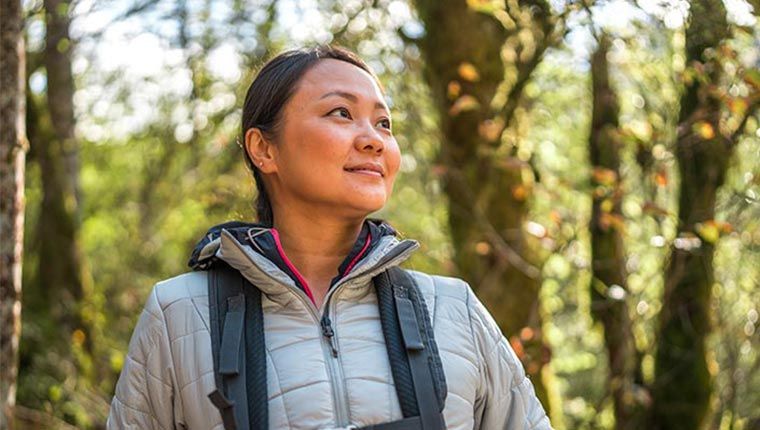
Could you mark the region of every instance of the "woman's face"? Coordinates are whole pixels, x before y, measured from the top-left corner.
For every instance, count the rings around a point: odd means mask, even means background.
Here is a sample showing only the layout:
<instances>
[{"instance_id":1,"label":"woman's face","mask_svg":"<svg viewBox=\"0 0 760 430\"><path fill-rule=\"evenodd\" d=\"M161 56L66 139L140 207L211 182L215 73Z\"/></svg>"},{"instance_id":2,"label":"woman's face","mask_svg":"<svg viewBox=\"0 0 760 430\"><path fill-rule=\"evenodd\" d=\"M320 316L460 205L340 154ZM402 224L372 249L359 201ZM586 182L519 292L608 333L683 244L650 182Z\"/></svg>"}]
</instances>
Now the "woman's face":
<instances>
[{"instance_id":1,"label":"woman's face","mask_svg":"<svg viewBox=\"0 0 760 430\"><path fill-rule=\"evenodd\" d=\"M302 76L293 95L284 108L282 124L277 136L277 143L272 146L272 170L269 175L269 187L275 210L302 210L314 215L325 210L332 215L352 217L363 217L383 207L390 195L400 162L400 150L391 130L390 112L384 101L382 92L372 76L358 67L340 60L322 59Z\"/></svg>"}]
</instances>

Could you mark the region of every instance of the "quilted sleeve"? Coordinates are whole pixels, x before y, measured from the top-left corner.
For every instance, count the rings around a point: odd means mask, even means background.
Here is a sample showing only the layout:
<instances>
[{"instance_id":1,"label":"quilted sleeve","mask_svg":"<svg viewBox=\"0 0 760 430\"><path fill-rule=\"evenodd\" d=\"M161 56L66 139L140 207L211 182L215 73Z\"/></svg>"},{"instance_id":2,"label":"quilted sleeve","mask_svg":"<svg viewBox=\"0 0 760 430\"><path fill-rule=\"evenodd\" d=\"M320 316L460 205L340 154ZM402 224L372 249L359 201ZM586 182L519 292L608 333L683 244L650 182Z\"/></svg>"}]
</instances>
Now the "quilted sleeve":
<instances>
[{"instance_id":1,"label":"quilted sleeve","mask_svg":"<svg viewBox=\"0 0 760 430\"><path fill-rule=\"evenodd\" d=\"M149 297L132 335L129 345L128 352L115 390L106 427L110 430L125 429L144 429L160 430L175 429L174 404L174 382L172 362L166 322L154 288Z\"/></svg>"},{"instance_id":2,"label":"quilted sleeve","mask_svg":"<svg viewBox=\"0 0 760 430\"><path fill-rule=\"evenodd\" d=\"M475 407L475 429L534 430L551 430L551 424L540 402L536 396L533 386L516 355L490 314L471 290L469 290L469 310L473 334L478 345L480 358L481 380Z\"/></svg>"}]
</instances>

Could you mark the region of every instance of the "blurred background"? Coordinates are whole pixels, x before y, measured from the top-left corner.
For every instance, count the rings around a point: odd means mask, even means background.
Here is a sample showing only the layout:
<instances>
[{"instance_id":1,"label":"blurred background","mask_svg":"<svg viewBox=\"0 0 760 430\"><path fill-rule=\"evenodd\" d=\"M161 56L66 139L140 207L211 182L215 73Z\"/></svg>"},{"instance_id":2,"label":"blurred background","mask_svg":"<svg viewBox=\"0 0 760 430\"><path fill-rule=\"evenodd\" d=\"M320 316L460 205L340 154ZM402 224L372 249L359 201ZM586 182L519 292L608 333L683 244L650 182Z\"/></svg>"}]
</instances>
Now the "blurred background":
<instances>
[{"instance_id":1,"label":"blurred background","mask_svg":"<svg viewBox=\"0 0 760 430\"><path fill-rule=\"evenodd\" d=\"M10 412L17 428L102 429L132 330L153 283L185 271L191 248L209 226L228 220L253 220L255 189L238 144L242 100L259 66L283 49L330 42L353 49L375 69L385 88L404 159L391 203L378 215L423 246L406 267L462 277L470 283L494 315L527 370L557 429L760 429L760 287L760 35L759 0L249 0L3 0L3 154L2 399L6 414L0 425L8 429ZM19 196L25 183L25 208Z\"/></svg>"}]
</instances>

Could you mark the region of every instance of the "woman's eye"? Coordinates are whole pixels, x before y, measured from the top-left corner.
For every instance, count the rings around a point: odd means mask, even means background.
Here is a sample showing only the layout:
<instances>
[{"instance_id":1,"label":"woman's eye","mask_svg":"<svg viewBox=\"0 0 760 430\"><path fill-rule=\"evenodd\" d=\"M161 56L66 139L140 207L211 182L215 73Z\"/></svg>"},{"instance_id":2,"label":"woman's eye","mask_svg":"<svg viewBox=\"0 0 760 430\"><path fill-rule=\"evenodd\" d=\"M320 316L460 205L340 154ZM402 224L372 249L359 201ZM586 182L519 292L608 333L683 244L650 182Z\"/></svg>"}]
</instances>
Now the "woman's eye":
<instances>
[{"instance_id":1,"label":"woman's eye","mask_svg":"<svg viewBox=\"0 0 760 430\"><path fill-rule=\"evenodd\" d=\"M391 123L389 119L385 118L383 118L377 123L382 126L381 127L385 128L389 130L391 129Z\"/></svg>"},{"instance_id":2,"label":"woman's eye","mask_svg":"<svg viewBox=\"0 0 760 430\"><path fill-rule=\"evenodd\" d=\"M342 107L340 107L331 111L328 115L332 116L336 116L336 112L337 112L339 116L346 118L351 118L350 112L346 108Z\"/></svg>"}]
</instances>

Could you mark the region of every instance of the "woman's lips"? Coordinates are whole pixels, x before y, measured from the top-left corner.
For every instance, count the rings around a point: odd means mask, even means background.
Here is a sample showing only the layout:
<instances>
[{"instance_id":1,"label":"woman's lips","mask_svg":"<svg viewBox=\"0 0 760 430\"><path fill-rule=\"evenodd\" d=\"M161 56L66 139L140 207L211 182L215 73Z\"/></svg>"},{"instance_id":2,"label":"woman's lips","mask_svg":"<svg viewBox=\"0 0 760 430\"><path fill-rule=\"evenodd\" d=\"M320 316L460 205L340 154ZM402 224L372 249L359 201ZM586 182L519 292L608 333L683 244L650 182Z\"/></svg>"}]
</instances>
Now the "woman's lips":
<instances>
[{"instance_id":1,"label":"woman's lips","mask_svg":"<svg viewBox=\"0 0 760 430\"><path fill-rule=\"evenodd\" d=\"M349 172L371 176L376 177L384 177L384 170L382 165L374 163L362 163L364 164L359 164L349 167L343 169Z\"/></svg>"},{"instance_id":2,"label":"woman's lips","mask_svg":"<svg viewBox=\"0 0 760 430\"><path fill-rule=\"evenodd\" d=\"M361 169L351 169L353 170L346 169L347 172L354 173L369 176L382 178L383 176L381 173L373 170Z\"/></svg>"}]
</instances>

